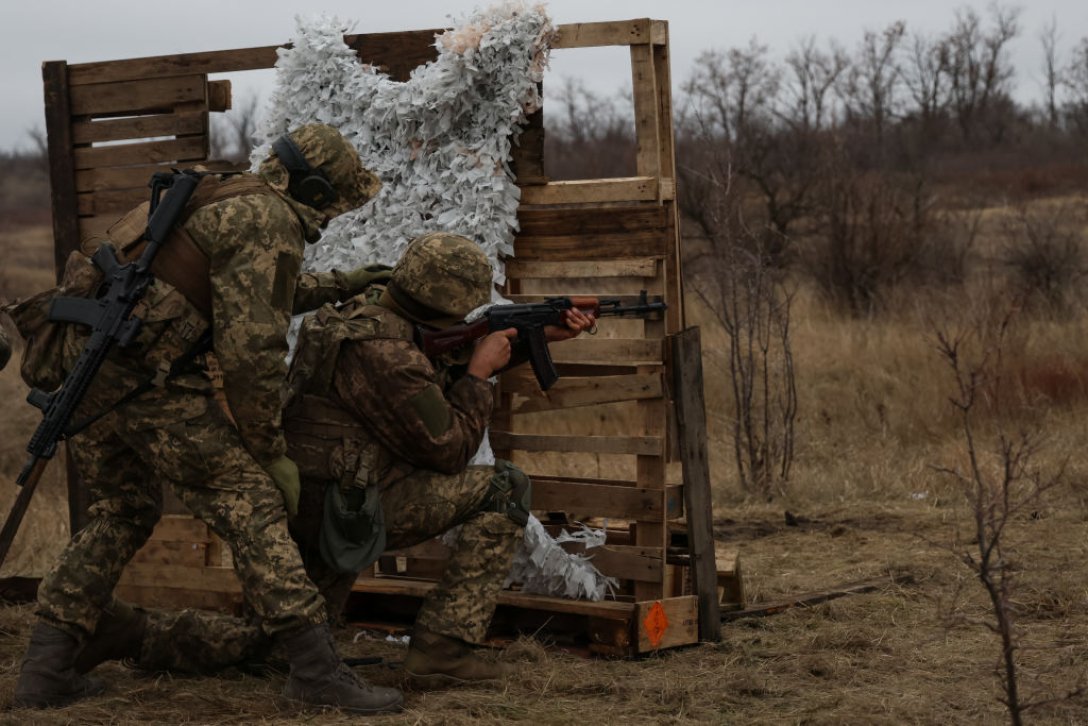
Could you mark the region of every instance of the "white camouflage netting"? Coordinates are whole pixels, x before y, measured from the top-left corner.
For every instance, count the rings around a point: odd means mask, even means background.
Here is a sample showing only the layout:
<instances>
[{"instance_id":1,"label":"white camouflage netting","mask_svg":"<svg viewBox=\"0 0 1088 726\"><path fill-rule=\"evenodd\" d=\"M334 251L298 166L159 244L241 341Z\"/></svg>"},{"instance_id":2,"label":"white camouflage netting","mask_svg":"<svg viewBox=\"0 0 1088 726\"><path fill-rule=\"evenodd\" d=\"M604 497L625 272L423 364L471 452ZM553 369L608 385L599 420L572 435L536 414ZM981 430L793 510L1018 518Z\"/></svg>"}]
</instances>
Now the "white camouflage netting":
<instances>
[{"instance_id":1,"label":"white camouflage netting","mask_svg":"<svg viewBox=\"0 0 1088 726\"><path fill-rule=\"evenodd\" d=\"M334 219L319 242L309 247L303 266L310 270L348 269L371 263L394 264L410 240L431 230L458 233L477 241L491 259L495 283L505 282L501 255L512 255L520 193L509 167L511 136L541 104L536 85L542 77L554 28L542 6L510 1L455 21L451 30L436 36L437 59L414 70L407 82L396 82L372 66L363 65L341 37L352 28L335 17L299 18L292 47L278 50L276 86L258 129L254 166L268 154L272 140L298 125L317 121L335 126L356 146L365 165L380 177L383 189L366 206ZM600 601L616 582L600 574L587 557L567 554L533 517L509 577L530 592ZM486 438L473 462L494 463ZM566 536L603 543L603 532L586 534L589 530Z\"/></svg>"}]
</instances>

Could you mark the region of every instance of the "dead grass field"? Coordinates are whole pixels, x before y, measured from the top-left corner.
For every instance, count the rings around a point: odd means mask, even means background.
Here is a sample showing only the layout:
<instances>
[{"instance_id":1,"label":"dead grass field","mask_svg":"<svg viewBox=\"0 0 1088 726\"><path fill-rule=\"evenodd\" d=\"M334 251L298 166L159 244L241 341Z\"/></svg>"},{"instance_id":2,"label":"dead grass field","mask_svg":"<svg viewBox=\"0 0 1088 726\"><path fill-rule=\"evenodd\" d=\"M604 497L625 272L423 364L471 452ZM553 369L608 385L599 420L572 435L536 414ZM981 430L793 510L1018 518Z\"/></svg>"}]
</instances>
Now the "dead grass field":
<instances>
[{"instance_id":1,"label":"dead grass field","mask_svg":"<svg viewBox=\"0 0 1088 726\"><path fill-rule=\"evenodd\" d=\"M789 495L772 503L752 500L736 489L729 438L724 338L694 295L689 295L689 323L702 324L718 540L740 546L750 601L768 600L866 578L886 578L880 590L766 618L752 618L725 624L722 643L681 649L638 661L584 660L524 639L495 656L515 664L516 676L500 686L407 693L405 713L376 722L439 724L531 722L553 724L589 719L602 723L841 724L989 724L1006 722L994 670L1000 656L998 639L983 624L989 620L985 595L952 551L969 545L970 515L960 493L933 471L933 465L955 466L963 452L948 402L952 382L931 345L933 310L944 311L946 321L968 318L977 303L904 299L896 314L872 321L844 319L804 288L799 292L794 330L801 412L797 458ZM979 425L986 451L996 428L1037 429L1045 434L1046 447L1036 461L1046 472L1066 463L1066 478L1030 515L1016 521L1007 536L1019 574L1012 601L1021 636L1022 691L1027 701L1058 697L1088 685L1088 464L1080 454L1088 437L1088 320L1082 315L1055 322L1025 320L1012 331L1004 407L986 412ZM111 687L106 696L48 713L0 711L0 723L348 723L345 715L300 713L277 698L284 677L231 673L213 678L148 677L113 664L99 669ZM66 536L66 504L57 480L49 480L3 574L41 574ZM38 414L21 402L25 391L11 366L1 375L0 475L10 483ZM0 704L8 704L33 613L30 605L0 608ZM1083 693L1029 710L1028 723L1088 724L1088 698ZM338 633L346 655L402 659L402 647L363 639L353 643L354 630ZM382 684L401 685L399 670L376 665L358 671ZM0 508L11 504L14 486L0 485ZM796 526L786 525L784 510L794 513ZM610 468L609 459L583 465Z\"/></svg>"}]
</instances>

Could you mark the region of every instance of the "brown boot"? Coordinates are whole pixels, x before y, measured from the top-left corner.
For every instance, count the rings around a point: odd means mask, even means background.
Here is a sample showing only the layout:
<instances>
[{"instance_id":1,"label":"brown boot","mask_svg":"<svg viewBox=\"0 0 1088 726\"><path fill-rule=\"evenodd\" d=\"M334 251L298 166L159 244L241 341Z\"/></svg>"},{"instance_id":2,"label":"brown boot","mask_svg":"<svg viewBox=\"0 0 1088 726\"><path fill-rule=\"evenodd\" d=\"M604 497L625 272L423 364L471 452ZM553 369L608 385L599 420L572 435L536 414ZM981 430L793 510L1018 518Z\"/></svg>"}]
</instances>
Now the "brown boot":
<instances>
[{"instance_id":1,"label":"brown boot","mask_svg":"<svg viewBox=\"0 0 1088 726\"><path fill-rule=\"evenodd\" d=\"M287 653L290 660L290 673L283 693L285 697L312 706L329 706L353 713L366 714L394 712L402 710L403 696L399 690L370 684L357 678L336 653L328 624L320 624L282 638L282 651Z\"/></svg>"},{"instance_id":2,"label":"brown boot","mask_svg":"<svg viewBox=\"0 0 1088 726\"><path fill-rule=\"evenodd\" d=\"M19 677L16 684L13 705L18 708L45 708L65 705L81 698L101 694L105 689L103 682L76 673L73 666L79 646L78 640L67 632L40 620L34 627L26 654L21 664Z\"/></svg>"},{"instance_id":3,"label":"brown boot","mask_svg":"<svg viewBox=\"0 0 1088 726\"><path fill-rule=\"evenodd\" d=\"M420 685L436 685L452 682L475 682L502 679L509 670L501 663L487 661L480 657L472 646L460 639L437 633L417 624L414 629L408 653L404 662L405 669Z\"/></svg>"},{"instance_id":4,"label":"brown boot","mask_svg":"<svg viewBox=\"0 0 1088 726\"><path fill-rule=\"evenodd\" d=\"M139 658L147 622L147 615L145 611L115 599L102 613L94 633L82 647L75 658L74 667L77 673L86 673L105 661L129 659L135 660Z\"/></svg>"}]
</instances>

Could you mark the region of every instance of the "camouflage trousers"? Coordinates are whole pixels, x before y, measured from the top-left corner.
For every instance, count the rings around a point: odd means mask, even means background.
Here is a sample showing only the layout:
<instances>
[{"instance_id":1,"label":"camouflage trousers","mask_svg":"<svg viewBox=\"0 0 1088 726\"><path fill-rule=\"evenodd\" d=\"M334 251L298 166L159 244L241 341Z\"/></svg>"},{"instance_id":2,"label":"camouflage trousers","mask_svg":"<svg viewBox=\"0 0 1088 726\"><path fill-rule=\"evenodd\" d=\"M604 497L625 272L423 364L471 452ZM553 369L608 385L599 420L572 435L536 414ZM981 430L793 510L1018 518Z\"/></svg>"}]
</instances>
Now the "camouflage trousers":
<instances>
[{"instance_id":1,"label":"camouflage trousers","mask_svg":"<svg viewBox=\"0 0 1088 726\"><path fill-rule=\"evenodd\" d=\"M459 525L461 529L442 578L426 598L417 616L416 625L476 644L483 639L523 530L504 514L486 510L493 467L470 467L454 476L419 469L383 490L382 506L386 524L388 549L398 549L418 544ZM203 611L188 610L179 612L150 611L139 664L143 668L202 673L262 659L272 645L259 628L244 619ZM292 529L299 544L308 573L326 598L332 617L338 617L357 576L335 572L324 563L317 548L320 516L307 516L324 497L324 484L305 480L299 518Z\"/></svg>"},{"instance_id":2,"label":"camouflage trousers","mask_svg":"<svg viewBox=\"0 0 1088 726\"><path fill-rule=\"evenodd\" d=\"M244 449L240 436L207 390L182 388L183 380L149 392L108 415L71 440L70 447L90 491L89 523L75 535L39 587L38 615L81 639L92 632L126 564L147 540L161 514L161 485L168 481L187 507L231 547L239 580L263 630L271 635L325 621L325 602L307 577L298 550L289 533L282 498L271 479ZM84 409L101 410L132 382L122 385L100 386L88 395Z\"/></svg>"}]
</instances>

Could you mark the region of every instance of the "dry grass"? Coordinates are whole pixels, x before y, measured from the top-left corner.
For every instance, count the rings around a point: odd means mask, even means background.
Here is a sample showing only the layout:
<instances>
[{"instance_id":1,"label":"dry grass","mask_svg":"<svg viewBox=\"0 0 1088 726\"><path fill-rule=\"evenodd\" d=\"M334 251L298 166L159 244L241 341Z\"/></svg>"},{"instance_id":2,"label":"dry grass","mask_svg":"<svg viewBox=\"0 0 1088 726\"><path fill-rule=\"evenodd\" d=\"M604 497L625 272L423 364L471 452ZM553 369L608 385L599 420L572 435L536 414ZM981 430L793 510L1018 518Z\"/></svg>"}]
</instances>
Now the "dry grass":
<instances>
[{"instance_id":1,"label":"dry grass","mask_svg":"<svg viewBox=\"0 0 1088 726\"><path fill-rule=\"evenodd\" d=\"M516 676L500 686L407 693L405 714L381 719L386 723L459 724L525 722L556 724L588 719L603 723L1000 723L1005 719L993 673L999 641L981 625L988 613L981 591L952 553L970 518L959 494L932 472L931 464L953 465L962 453L947 400L950 382L930 343L934 310L948 320L967 319L986 307L982 303L905 297L894 315L875 321L845 320L803 289L794 328L802 414L798 455L789 497L774 503L752 501L736 488L728 434L724 341L694 294L689 297L689 322L702 323L718 540L740 545L751 600L766 600L864 578L888 577L880 591L764 619L727 623L722 644L688 648L633 662L586 660L523 639L497 656L515 665ZM1066 483L1009 532L1021 578L1013 600L1022 635L1024 690L1028 699L1062 694L1083 685L1088 646L1088 495L1083 462L1071 460ZM112 688L106 696L48 713L0 712L0 723L348 723L345 715L300 713L278 699L283 677L231 673L217 678L145 677L114 665L100 669ZM1051 469L1084 446L1088 418L1086 321L1081 316L1059 321L1025 321L1015 330L1001 404L990 410L982 428L988 433L999 424L1042 428L1049 444L1038 464ZM37 501L14 563L4 574L39 572L64 537L64 496L54 480ZM0 394L6 402L0 470L10 480L37 414L19 402L25 392L11 368L0 375ZM32 612L30 606L0 609L0 704L9 701ZM1088 704L1083 695L1028 711L1033 723L1072 724L1088 722ZM592 476L625 476L630 463L619 457L566 458L566 466ZM379 655L394 661L404 657L401 648L382 642L351 643L352 630L340 632L346 655ZM609 434L598 419L542 414L557 430ZM382 684L401 685L399 670L369 666L358 671ZM783 509L798 515L798 527L785 524Z\"/></svg>"}]
</instances>

